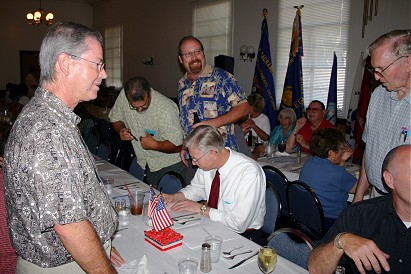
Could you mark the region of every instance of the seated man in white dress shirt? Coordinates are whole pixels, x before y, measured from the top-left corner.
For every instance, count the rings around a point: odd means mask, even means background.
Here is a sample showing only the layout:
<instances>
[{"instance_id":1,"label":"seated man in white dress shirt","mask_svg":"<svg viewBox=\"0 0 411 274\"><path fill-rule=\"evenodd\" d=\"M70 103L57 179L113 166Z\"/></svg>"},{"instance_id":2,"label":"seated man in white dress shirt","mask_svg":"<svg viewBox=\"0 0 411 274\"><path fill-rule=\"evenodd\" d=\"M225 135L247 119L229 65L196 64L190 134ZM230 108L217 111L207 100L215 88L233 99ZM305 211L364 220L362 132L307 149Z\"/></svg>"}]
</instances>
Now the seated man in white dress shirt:
<instances>
[{"instance_id":1,"label":"seated man in white dress shirt","mask_svg":"<svg viewBox=\"0 0 411 274\"><path fill-rule=\"evenodd\" d=\"M196 212L208 217L213 221L220 222L236 232L260 244L265 244L264 235L260 229L263 225L264 217L266 209L265 204L265 196L266 182L264 173L259 164L243 154L237 152L225 147L223 137L214 127L202 125L194 129L187 137L184 143L189 152L193 163L199 167L190 185L171 195L163 194L166 203L176 203L170 208L174 211L181 211ZM220 182L214 180L218 171ZM208 200L207 205L196 201Z\"/></svg>"}]
</instances>

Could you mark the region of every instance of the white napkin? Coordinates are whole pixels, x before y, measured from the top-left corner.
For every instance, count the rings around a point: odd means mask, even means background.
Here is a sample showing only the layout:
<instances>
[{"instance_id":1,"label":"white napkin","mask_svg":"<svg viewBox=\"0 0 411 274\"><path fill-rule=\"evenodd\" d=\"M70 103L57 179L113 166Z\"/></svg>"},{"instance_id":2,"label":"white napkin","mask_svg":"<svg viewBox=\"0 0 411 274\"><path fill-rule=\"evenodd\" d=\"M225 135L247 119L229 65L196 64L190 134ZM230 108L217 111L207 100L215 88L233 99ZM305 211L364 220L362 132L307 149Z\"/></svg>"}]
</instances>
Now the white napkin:
<instances>
[{"instance_id":1,"label":"white napkin","mask_svg":"<svg viewBox=\"0 0 411 274\"><path fill-rule=\"evenodd\" d=\"M276 151L275 154L277 156L290 156L290 154L286 152L282 152Z\"/></svg>"},{"instance_id":2,"label":"white napkin","mask_svg":"<svg viewBox=\"0 0 411 274\"><path fill-rule=\"evenodd\" d=\"M137 260L134 260L126 263L121 266L122 267L117 268L117 272L120 274L149 274L150 272L147 265L148 265L148 261L146 256L144 255L141 259L139 263L137 263Z\"/></svg>"}]
</instances>

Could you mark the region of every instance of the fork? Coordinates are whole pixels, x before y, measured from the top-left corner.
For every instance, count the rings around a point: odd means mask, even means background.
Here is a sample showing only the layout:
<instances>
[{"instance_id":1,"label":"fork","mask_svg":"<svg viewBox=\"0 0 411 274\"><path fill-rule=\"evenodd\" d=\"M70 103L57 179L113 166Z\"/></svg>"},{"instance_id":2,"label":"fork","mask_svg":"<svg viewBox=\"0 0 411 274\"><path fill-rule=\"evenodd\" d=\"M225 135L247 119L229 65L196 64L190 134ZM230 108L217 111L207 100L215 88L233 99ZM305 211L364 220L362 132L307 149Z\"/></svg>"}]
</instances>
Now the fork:
<instances>
[{"instance_id":1,"label":"fork","mask_svg":"<svg viewBox=\"0 0 411 274\"><path fill-rule=\"evenodd\" d=\"M225 255L231 255L232 252L239 249L245 247L242 245L240 246L235 248L230 251L226 252L221 252Z\"/></svg>"},{"instance_id":2,"label":"fork","mask_svg":"<svg viewBox=\"0 0 411 274\"><path fill-rule=\"evenodd\" d=\"M229 260L233 260L236 256L244 254L251 253L252 251L253 250L250 250L240 253L232 255L227 257L222 257Z\"/></svg>"},{"instance_id":3,"label":"fork","mask_svg":"<svg viewBox=\"0 0 411 274\"><path fill-rule=\"evenodd\" d=\"M194 221L201 220L201 218L196 218L198 219L193 219L182 222L176 222L179 224L184 225L188 222Z\"/></svg>"}]
</instances>

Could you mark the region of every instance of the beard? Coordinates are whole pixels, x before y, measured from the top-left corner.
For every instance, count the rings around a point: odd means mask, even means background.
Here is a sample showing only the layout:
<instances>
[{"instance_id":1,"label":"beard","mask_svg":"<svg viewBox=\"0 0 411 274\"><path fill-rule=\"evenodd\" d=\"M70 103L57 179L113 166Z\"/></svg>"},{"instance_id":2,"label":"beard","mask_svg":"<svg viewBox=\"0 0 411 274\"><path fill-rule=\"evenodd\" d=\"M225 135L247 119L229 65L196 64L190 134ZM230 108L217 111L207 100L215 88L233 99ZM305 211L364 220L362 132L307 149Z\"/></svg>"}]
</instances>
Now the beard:
<instances>
[{"instance_id":1,"label":"beard","mask_svg":"<svg viewBox=\"0 0 411 274\"><path fill-rule=\"evenodd\" d=\"M189 70L192 74L197 74L201 73L202 69L203 69L202 65L202 61L198 59L195 59L193 60L188 64Z\"/></svg>"}]
</instances>

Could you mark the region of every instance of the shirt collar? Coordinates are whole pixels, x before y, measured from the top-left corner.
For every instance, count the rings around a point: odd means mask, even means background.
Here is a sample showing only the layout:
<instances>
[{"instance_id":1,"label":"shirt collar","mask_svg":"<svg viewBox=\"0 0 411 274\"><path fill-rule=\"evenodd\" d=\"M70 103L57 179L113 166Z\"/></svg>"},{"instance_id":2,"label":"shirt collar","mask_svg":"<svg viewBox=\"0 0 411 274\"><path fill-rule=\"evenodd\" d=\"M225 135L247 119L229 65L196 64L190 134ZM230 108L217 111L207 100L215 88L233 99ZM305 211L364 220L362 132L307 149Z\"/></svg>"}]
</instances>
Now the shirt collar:
<instances>
[{"instance_id":1,"label":"shirt collar","mask_svg":"<svg viewBox=\"0 0 411 274\"><path fill-rule=\"evenodd\" d=\"M60 116L76 125L80 124L81 118L76 114L56 96L53 93L46 89L41 87L38 87L35 93L35 95L33 99L35 98L39 98L39 100L46 103L50 109L54 109L55 112Z\"/></svg>"}]
</instances>

